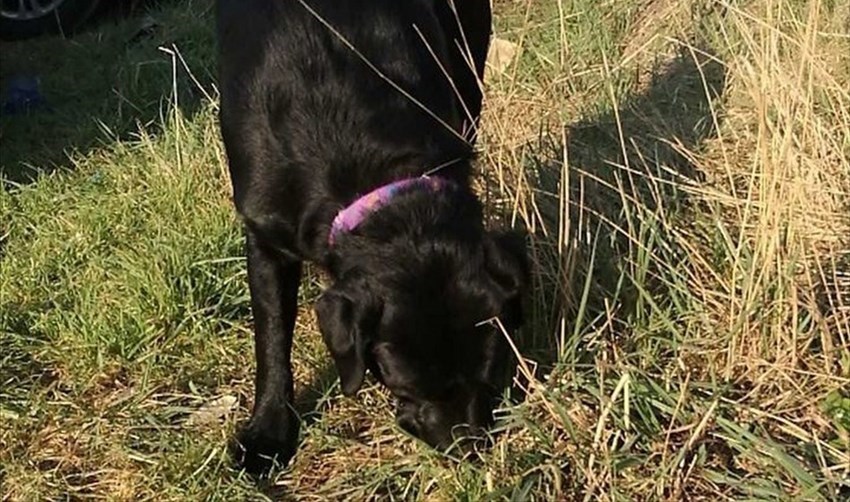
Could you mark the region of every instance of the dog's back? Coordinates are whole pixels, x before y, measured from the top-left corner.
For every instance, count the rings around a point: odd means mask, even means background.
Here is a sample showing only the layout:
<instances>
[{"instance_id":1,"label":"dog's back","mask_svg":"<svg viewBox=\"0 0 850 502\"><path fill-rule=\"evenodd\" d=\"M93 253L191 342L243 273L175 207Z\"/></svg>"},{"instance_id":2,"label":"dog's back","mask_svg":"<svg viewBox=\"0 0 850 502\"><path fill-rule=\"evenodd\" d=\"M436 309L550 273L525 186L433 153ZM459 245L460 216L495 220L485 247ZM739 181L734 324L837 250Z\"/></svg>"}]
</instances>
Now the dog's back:
<instances>
[{"instance_id":1,"label":"dog's back","mask_svg":"<svg viewBox=\"0 0 850 502\"><path fill-rule=\"evenodd\" d=\"M273 203L276 211L288 208L291 216L303 215L309 202L307 192L319 190L337 200L348 200L365 187L377 185L394 175L414 174L426 167L471 157L471 145L462 135L479 113L481 97L474 68L463 59L463 52L473 51L465 38L458 35L458 19L446 0L277 0L223 0L219 2L219 33L221 48L222 129L229 156L236 204L245 218L267 218ZM276 222L275 234L297 232L290 217Z\"/></svg>"}]
</instances>

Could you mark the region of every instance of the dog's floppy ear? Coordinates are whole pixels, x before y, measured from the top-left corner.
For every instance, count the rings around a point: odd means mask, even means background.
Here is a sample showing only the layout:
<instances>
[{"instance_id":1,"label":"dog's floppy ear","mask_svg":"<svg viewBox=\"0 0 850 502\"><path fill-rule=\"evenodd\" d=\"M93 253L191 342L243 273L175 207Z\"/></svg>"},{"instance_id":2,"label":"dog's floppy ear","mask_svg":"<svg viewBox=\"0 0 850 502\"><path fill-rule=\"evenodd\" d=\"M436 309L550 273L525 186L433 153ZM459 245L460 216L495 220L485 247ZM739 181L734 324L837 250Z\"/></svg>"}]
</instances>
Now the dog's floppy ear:
<instances>
[{"instance_id":1,"label":"dog's floppy ear","mask_svg":"<svg viewBox=\"0 0 850 502\"><path fill-rule=\"evenodd\" d=\"M324 292L317 302L315 308L321 333L335 363L339 374L343 393L347 396L353 396L363 383L366 369L364 332L376 313L375 303L360 279L338 283Z\"/></svg>"},{"instance_id":2,"label":"dog's floppy ear","mask_svg":"<svg viewBox=\"0 0 850 502\"><path fill-rule=\"evenodd\" d=\"M484 241L484 248L485 266L488 274L500 291L502 298L502 314L508 324L518 327L522 322L521 295L529 280L530 272L524 236L515 231L487 232Z\"/></svg>"}]
</instances>

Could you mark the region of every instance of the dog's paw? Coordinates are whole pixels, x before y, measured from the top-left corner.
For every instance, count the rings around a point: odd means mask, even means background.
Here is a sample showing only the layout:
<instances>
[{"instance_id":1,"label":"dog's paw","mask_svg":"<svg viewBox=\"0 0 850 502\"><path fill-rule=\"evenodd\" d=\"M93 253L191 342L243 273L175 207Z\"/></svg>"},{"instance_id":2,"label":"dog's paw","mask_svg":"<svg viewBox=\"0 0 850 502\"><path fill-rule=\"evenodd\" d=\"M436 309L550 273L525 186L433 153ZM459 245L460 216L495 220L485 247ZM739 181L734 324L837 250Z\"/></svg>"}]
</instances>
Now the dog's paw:
<instances>
[{"instance_id":1,"label":"dog's paw","mask_svg":"<svg viewBox=\"0 0 850 502\"><path fill-rule=\"evenodd\" d=\"M288 413L276 420L262 420L252 419L246 427L240 431L231 443L231 452L236 461L238 467L255 476L265 476L274 468L282 468L287 466L297 449L299 422L293 413Z\"/></svg>"}]
</instances>

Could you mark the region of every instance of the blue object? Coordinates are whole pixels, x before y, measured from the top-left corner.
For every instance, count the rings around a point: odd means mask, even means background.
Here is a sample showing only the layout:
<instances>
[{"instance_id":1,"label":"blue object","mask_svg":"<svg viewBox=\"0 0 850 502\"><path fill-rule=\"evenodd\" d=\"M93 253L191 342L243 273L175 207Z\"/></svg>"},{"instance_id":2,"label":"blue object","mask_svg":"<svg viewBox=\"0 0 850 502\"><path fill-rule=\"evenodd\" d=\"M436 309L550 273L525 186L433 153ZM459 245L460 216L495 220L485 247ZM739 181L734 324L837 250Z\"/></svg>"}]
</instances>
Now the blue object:
<instances>
[{"instance_id":1,"label":"blue object","mask_svg":"<svg viewBox=\"0 0 850 502\"><path fill-rule=\"evenodd\" d=\"M34 76L18 75L10 78L6 86L2 108L2 113L11 115L28 112L45 105L46 103L40 91L40 79Z\"/></svg>"}]
</instances>

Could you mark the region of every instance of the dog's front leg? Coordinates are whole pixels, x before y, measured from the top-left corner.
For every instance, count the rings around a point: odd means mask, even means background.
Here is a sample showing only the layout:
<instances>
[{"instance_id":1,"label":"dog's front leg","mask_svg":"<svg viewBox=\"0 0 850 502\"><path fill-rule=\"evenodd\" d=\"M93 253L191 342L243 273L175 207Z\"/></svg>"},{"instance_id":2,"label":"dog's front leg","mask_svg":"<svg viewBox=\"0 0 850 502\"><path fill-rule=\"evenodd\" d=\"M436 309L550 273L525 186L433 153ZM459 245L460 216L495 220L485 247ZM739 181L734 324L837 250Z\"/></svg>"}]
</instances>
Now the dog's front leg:
<instances>
[{"instance_id":1,"label":"dog's front leg","mask_svg":"<svg viewBox=\"0 0 850 502\"><path fill-rule=\"evenodd\" d=\"M255 352L256 358L255 401L252 416L248 424L237 438L237 460L249 473L264 474L276 463L286 465L296 451L299 431L299 420L293 408L293 381L290 356L297 309L297 297L301 274L301 262L283 256L264 244L256 232L247 229L248 274L255 329Z\"/></svg>"}]
</instances>

